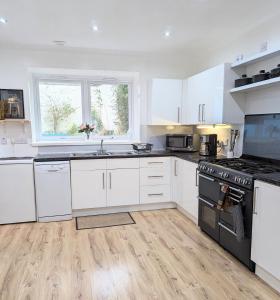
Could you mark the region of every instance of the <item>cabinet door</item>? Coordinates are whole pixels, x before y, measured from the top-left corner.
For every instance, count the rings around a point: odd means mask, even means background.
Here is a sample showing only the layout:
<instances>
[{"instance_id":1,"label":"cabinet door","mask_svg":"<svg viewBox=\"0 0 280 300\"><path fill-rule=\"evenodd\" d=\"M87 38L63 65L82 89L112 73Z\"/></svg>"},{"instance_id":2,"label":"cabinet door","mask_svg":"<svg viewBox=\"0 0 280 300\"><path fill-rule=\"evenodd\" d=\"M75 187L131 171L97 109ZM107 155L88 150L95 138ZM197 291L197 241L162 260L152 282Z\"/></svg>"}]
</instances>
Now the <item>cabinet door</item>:
<instances>
[{"instance_id":1,"label":"cabinet door","mask_svg":"<svg viewBox=\"0 0 280 300\"><path fill-rule=\"evenodd\" d=\"M172 178L172 197L174 202L179 205L182 206L183 194L183 160L177 158L173 158L175 159L172 159L172 166L171 170Z\"/></svg>"},{"instance_id":2,"label":"cabinet door","mask_svg":"<svg viewBox=\"0 0 280 300\"><path fill-rule=\"evenodd\" d=\"M91 208L106 207L106 170L72 170L71 174L72 196L72 209L82 209Z\"/></svg>"},{"instance_id":3,"label":"cabinet door","mask_svg":"<svg viewBox=\"0 0 280 300\"><path fill-rule=\"evenodd\" d=\"M189 78L183 82L183 89L182 112L182 123L185 124L189 125L196 124L200 124L202 119L201 118L202 114L201 113L201 105L203 101L202 95L200 89L201 88L200 83L201 85L200 76L196 75Z\"/></svg>"},{"instance_id":4,"label":"cabinet door","mask_svg":"<svg viewBox=\"0 0 280 300\"><path fill-rule=\"evenodd\" d=\"M182 170L183 174L182 179L182 190L183 188L182 195L182 204L181 206L191 215L197 220L198 218L198 198L197 200L198 192L196 173L197 165L198 164L186 161L183 161L183 165Z\"/></svg>"},{"instance_id":5,"label":"cabinet door","mask_svg":"<svg viewBox=\"0 0 280 300\"><path fill-rule=\"evenodd\" d=\"M223 111L224 84L224 75L225 77L224 69L224 65L220 65L213 68L209 69L202 73L200 78L201 82L201 86L200 90L202 94L201 96L202 100L201 115L202 113L202 123L209 124L218 124L222 123Z\"/></svg>"},{"instance_id":6,"label":"cabinet door","mask_svg":"<svg viewBox=\"0 0 280 300\"><path fill-rule=\"evenodd\" d=\"M219 66L212 68L191 77L184 81L183 86L182 115L182 124L217 124L222 122L224 89L224 65L219 65Z\"/></svg>"},{"instance_id":7,"label":"cabinet door","mask_svg":"<svg viewBox=\"0 0 280 300\"><path fill-rule=\"evenodd\" d=\"M253 220L252 241L251 259L258 265L278 279L280 281L280 261L279 257L280 249L280 234L279 236L280 220L279 216L280 208L280 187L279 187L259 181L255 181L255 192Z\"/></svg>"},{"instance_id":8,"label":"cabinet door","mask_svg":"<svg viewBox=\"0 0 280 300\"><path fill-rule=\"evenodd\" d=\"M22 164L0 165L0 188L1 192L0 201L0 224L12 223L36 221L35 208L34 183L33 168L33 163L30 164Z\"/></svg>"},{"instance_id":9,"label":"cabinet door","mask_svg":"<svg viewBox=\"0 0 280 300\"><path fill-rule=\"evenodd\" d=\"M113 170L107 170L107 206L115 206L130 205L139 204L139 169L117 169Z\"/></svg>"},{"instance_id":10,"label":"cabinet door","mask_svg":"<svg viewBox=\"0 0 280 300\"><path fill-rule=\"evenodd\" d=\"M152 79L151 104L151 125L168 125L177 124L181 122L181 114L182 92L182 80L172 79Z\"/></svg>"}]
</instances>

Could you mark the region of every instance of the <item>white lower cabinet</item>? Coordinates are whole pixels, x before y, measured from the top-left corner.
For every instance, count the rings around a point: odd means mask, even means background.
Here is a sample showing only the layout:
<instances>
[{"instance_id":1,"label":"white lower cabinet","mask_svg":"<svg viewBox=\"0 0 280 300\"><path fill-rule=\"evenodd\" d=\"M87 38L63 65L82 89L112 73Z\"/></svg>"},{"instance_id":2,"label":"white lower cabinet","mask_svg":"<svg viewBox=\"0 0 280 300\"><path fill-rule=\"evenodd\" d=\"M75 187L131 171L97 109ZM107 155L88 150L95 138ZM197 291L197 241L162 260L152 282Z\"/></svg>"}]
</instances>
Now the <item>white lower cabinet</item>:
<instances>
[{"instance_id":1,"label":"white lower cabinet","mask_svg":"<svg viewBox=\"0 0 280 300\"><path fill-rule=\"evenodd\" d=\"M141 186L140 190L140 194L141 204L159 203L164 202L169 202L171 201L170 192L170 185L156 185L154 186Z\"/></svg>"},{"instance_id":2,"label":"white lower cabinet","mask_svg":"<svg viewBox=\"0 0 280 300\"><path fill-rule=\"evenodd\" d=\"M97 208L102 207L106 207L106 170L72 170L71 176L72 186L72 208L74 209Z\"/></svg>"},{"instance_id":3,"label":"white lower cabinet","mask_svg":"<svg viewBox=\"0 0 280 300\"><path fill-rule=\"evenodd\" d=\"M279 213L280 211L280 187L260 181L255 181L254 209L253 216L252 243L251 259L259 266L278 280L280 280L280 262L279 256L280 252L280 237L279 233L280 223ZM279 282L279 289L280 287L280 281Z\"/></svg>"},{"instance_id":4,"label":"white lower cabinet","mask_svg":"<svg viewBox=\"0 0 280 300\"><path fill-rule=\"evenodd\" d=\"M149 158L144 158L140 159L140 204L159 203L172 201L171 196L171 175L170 177L171 170L170 157L151 157Z\"/></svg>"},{"instance_id":5,"label":"white lower cabinet","mask_svg":"<svg viewBox=\"0 0 280 300\"><path fill-rule=\"evenodd\" d=\"M139 158L130 159L111 159L75 160L71 162L71 176L72 198L72 209L88 209L112 206L121 206L126 205L139 204ZM133 168L128 168L130 166Z\"/></svg>"},{"instance_id":6,"label":"white lower cabinet","mask_svg":"<svg viewBox=\"0 0 280 300\"><path fill-rule=\"evenodd\" d=\"M114 170L107 170L107 206L111 206L132 205L139 204L139 169L116 169Z\"/></svg>"},{"instance_id":7,"label":"white lower cabinet","mask_svg":"<svg viewBox=\"0 0 280 300\"><path fill-rule=\"evenodd\" d=\"M196 174L197 164L177 158L173 159L172 167L173 171L172 186L173 201L177 203L181 207L196 220L198 219L198 198L197 200L198 193L198 189L197 185Z\"/></svg>"}]
</instances>

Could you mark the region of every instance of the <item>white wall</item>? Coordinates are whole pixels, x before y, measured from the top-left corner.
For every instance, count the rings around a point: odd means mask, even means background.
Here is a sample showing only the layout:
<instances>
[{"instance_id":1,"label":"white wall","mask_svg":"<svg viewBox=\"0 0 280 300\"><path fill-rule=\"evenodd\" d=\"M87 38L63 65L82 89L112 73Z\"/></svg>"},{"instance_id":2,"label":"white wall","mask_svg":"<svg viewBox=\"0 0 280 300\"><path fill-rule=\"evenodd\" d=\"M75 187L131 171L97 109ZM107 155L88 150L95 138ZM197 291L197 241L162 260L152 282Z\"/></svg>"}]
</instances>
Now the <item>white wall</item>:
<instances>
[{"instance_id":1,"label":"white wall","mask_svg":"<svg viewBox=\"0 0 280 300\"><path fill-rule=\"evenodd\" d=\"M135 54L128 53L94 52L62 48L36 49L2 49L0 51L0 88L23 89L24 91L26 114L26 119L30 118L29 109L28 74L28 68L54 68L98 70L103 70L126 71L136 72L140 73L141 113L143 124L147 114L147 85L150 79L154 77L171 78L185 78L190 74L195 72L196 66L193 59L187 60L185 56L161 55L149 55L141 53ZM13 139L17 143L18 137L26 137L30 138L30 128L24 129L22 125L0 125L0 137L8 137ZM141 135L141 139L145 141L152 139L155 134L153 133L154 129L149 127L142 131ZM0 156L3 151L3 146L0 146ZM157 143L157 147L160 147L161 143ZM11 149L5 146L4 149Z\"/></svg>"}]
</instances>

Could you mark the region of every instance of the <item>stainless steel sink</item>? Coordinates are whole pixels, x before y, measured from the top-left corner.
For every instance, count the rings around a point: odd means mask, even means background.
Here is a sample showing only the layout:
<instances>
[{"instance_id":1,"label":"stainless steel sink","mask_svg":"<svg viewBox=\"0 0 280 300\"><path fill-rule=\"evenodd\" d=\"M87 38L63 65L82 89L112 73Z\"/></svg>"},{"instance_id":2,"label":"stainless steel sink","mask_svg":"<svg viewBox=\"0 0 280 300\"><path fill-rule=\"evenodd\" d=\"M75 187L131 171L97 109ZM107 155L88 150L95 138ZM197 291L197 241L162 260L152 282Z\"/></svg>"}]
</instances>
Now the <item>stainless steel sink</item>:
<instances>
[{"instance_id":1,"label":"stainless steel sink","mask_svg":"<svg viewBox=\"0 0 280 300\"><path fill-rule=\"evenodd\" d=\"M122 152L110 152L104 151L102 152L96 151L92 152L83 152L71 153L70 156L73 157L88 157L105 156L120 156L135 155L136 153L132 151Z\"/></svg>"}]
</instances>

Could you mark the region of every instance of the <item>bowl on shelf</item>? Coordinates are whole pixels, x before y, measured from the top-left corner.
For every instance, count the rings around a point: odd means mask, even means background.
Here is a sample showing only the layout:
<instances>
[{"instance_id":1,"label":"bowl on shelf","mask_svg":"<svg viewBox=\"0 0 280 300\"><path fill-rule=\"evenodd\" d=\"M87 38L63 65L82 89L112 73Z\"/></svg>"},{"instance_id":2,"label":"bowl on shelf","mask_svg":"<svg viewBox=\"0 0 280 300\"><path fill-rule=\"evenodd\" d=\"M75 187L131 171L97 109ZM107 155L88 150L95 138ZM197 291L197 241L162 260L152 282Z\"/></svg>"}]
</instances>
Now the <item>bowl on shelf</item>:
<instances>
[{"instance_id":1,"label":"bowl on shelf","mask_svg":"<svg viewBox=\"0 0 280 300\"><path fill-rule=\"evenodd\" d=\"M280 64L278 64L277 67L271 70L270 75L271 78L275 78L280 76Z\"/></svg>"},{"instance_id":2,"label":"bowl on shelf","mask_svg":"<svg viewBox=\"0 0 280 300\"><path fill-rule=\"evenodd\" d=\"M253 75L253 83L254 83L262 81L269 79L270 79L270 73L265 71L266 70L260 70L259 74Z\"/></svg>"},{"instance_id":3,"label":"bowl on shelf","mask_svg":"<svg viewBox=\"0 0 280 300\"><path fill-rule=\"evenodd\" d=\"M239 87L250 84L252 83L252 79L251 77L247 77L246 73L245 75L244 73L241 77L241 78L235 80L235 86L236 88Z\"/></svg>"}]
</instances>

